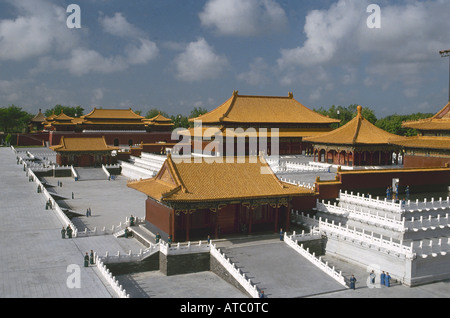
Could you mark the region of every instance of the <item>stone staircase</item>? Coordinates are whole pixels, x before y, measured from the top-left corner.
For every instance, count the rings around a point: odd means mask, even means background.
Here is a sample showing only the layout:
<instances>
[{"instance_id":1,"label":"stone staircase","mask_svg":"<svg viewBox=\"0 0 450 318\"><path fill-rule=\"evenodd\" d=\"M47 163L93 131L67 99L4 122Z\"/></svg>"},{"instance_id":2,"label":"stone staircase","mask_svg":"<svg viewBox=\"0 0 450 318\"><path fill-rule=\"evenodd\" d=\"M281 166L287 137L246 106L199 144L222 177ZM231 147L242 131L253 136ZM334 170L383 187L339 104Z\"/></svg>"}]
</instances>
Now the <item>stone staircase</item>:
<instances>
[{"instance_id":1,"label":"stone staircase","mask_svg":"<svg viewBox=\"0 0 450 318\"><path fill-rule=\"evenodd\" d=\"M97 168L79 167L75 168L75 169L78 175L78 181L100 180L108 180L108 177L102 168Z\"/></svg>"}]
</instances>

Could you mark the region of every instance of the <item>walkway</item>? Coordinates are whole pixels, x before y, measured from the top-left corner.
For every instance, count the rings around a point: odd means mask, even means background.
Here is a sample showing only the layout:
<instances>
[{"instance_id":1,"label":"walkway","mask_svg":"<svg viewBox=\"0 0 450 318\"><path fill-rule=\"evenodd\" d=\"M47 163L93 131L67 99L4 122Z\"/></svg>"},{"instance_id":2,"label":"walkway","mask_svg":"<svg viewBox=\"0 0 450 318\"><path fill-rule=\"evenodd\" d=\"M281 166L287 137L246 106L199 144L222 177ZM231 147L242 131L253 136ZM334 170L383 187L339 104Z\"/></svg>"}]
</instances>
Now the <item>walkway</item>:
<instances>
[{"instance_id":1,"label":"walkway","mask_svg":"<svg viewBox=\"0 0 450 318\"><path fill-rule=\"evenodd\" d=\"M61 240L60 232L62 224L52 210L45 210L45 200L42 194L38 194L34 183L29 182L21 165L17 165L15 156L10 148L0 148L0 161L2 165L0 172L0 202L2 207L0 211L0 233L2 233L0 240L0 297L35 297L74 298L81 297L96 298L113 297L97 275L94 267L83 268L83 256L86 250L79 247L76 239ZM73 271L66 271L71 263L80 266L80 288L69 288L66 283Z\"/></svg>"}]
</instances>

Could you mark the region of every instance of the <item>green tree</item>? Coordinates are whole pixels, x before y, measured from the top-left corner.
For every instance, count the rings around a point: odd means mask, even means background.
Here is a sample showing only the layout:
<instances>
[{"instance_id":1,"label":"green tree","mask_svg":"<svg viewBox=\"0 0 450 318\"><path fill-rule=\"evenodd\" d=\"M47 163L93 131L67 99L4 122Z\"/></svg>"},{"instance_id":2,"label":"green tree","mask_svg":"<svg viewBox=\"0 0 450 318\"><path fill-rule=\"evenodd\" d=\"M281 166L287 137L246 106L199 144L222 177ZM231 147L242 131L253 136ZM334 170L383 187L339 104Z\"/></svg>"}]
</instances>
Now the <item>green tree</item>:
<instances>
[{"instance_id":1,"label":"green tree","mask_svg":"<svg viewBox=\"0 0 450 318\"><path fill-rule=\"evenodd\" d=\"M329 109L325 109L322 107L318 109L315 109L315 111L323 115L334 119L338 119L341 121L340 124L332 125L335 127L342 126L346 124L354 118L357 114L357 110L358 104L352 104L347 107L339 106L332 105ZM373 124L377 121L377 119L373 110L367 107L363 107L362 112L363 117Z\"/></svg>"},{"instance_id":2,"label":"green tree","mask_svg":"<svg viewBox=\"0 0 450 318\"><path fill-rule=\"evenodd\" d=\"M183 115L179 114L175 116L172 115L171 118L174 123L174 129L179 128L186 128L186 129L190 127L189 121L188 117L187 117Z\"/></svg>"},{"instance_id":3,"label":"green tree","mask_svg":"<svg viewBox=\"0 0 450 318\"><path fill-rule=\"evenodd\" d=\"M196 107L191 111L191 112L189 116L189 118L196 118L208 112L206 108Z\"/></svg>"},{"instance_id":4,"label":"green tree","mask_svg":"<svg viewBox=\"0 0 450 318\"><path fill-rule=\"evenodd\" d=\"M400 115L394 114L380 119L376 122L376 126L386 131L397 135L404 136L414 136L418 134L417 130L402 127L403 122L408 121L415 121L421 119L430 118L435 114L429 113L415 113L408 115Z\"/></svg>"},{"instance_id":5,"label":"green tree","mask_svg":"<svg viewBox=\"0 0 450 318\"><path fill-rule=\"evenodd\" d=\"M150 119L155 117L159 114L167 118L170 118L170 116L165 112L159 109L155 108L154 108L150 110L149 110L146 115L145 118Z\"/></svg>"},{"instance_id":6,"label":"green tree","mask_svg":"<svg viewBox=\"0 0 450 318\"><path fill-rule=\"evenodd\" d=\"M31 114L14 105L12 105L6 108L0 108L0 129L4 132L22 132L26 131L26 129L30 121L34 116Z\"/></svg>"},{"instance_id":7,"label":"green tree","mask_svg":"<svg viewBox=\"0 0 450 318\"><path fill-rule=\"evenodd\" d=\"M51 116L54 112L55 115L60 115L62 111L65 115L72 117L80 117L84 115L84 110L85 109L80 106L73 106L75 107L69 106L58 105L60 104L56 105L52 108L45 111L44 115L47 117Z\"/></svg>"}]
</instances>

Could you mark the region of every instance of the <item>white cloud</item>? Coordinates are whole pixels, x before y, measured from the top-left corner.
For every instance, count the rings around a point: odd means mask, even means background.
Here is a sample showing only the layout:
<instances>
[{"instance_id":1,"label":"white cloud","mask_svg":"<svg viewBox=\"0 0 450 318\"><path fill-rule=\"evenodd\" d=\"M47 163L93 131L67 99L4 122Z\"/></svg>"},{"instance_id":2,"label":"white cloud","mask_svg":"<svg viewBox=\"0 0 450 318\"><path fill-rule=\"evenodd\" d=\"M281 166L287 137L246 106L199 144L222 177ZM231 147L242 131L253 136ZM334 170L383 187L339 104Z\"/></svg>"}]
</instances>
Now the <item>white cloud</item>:
<instances>
[{"instance_id":1,"label":"white cloud","mask_svg":"<svg viewBox=\"0 0 450 318\"><path fill-rule=\"evenodd\" d=\"M128 37L139 38L143 36L143 32L141 31L133 25L128 22L122 13L118 12L119 13L115 13L113 17L101 16L99 19L99 21L105 32L106 32L119 37Z\"/></svg>"},{"instance_id":2,"label":"white cloud","mask_svg":"<svg viewBox=\"0 0 450 318\"><path fill-rule=\"evenodd\" d=\"M44 0L23 0L21 1L8 1L18 11L18 16L14 19L6 19L0 20L0 60L9 60L22 61L34 57L49 53L52 51L61 52L66 52L77 44L79 40L78 35L71 32L66 25L66 14L65 9Z\"/></svg>"},{"instance_id":3,"label":"white cloud","mask_svg":"<svg viewBox=\"0 0 450 318\"><path fill-rule=\"evenodd\" d=\"M287 25L287 17L285 12L281 6L275 1L271 0L209 0L206 4L203 10L199 15L199 17L203 26L211 28L221 35L240 36L247 36L262 35L270 33L276 33L285 29Z\"/></svg>"},{"instance_id":4,"label":"white cloud","mask_svg":"<svg viewBox=\"0 0 450 318\"><path fill-rule=\"evenodd\" d=\"M355 49L355 43L350 42L355 29L364 27L365 23L365 18L366 1L356 0L349 1L341 0L334 4L327 10L313 10L307 14L304 29L307 39L302 46L292 49L282 49L281 56L278 61L278 65L282 68L287 68L291 66L309 66L321 64L329 62L336 58L342 49L346 52Z\"/></svg>"},{"instance_id":5,"label":"white cloud","mask_svg":"<svg viewBox=\"0 0 450 318\"><path fill-rule=\"evenodd\" d=\"M62 57L55 55L45 54L39 58L38 65L30 71L30 75L35 75L41 72L55 70L66 70L71 74L77 76L83 76L91 73L108 74L125 70L131 65L139 65L146 64L157 57L159 53L159 49L155 43L146 38L142 32L127 21L121 13L117 13L112 17L100 17L99 20L105 31L119 37L124 37L124 51L114 55L107 56L100 52L79 43L75 46ZM64 21L64 27L67 28Z\"/></svg>"},{"instance_id":6,"label":"white cloud","mask_svg":"<svg viewBox=\"0 0 450 318\"><path fill-rule=\"evenodd\" d=\"M190 82L203 80L217 78L228 64L226 57L216 54L213 48L208 44L204 38L201 38L196 41L189 43L184 51L175 58L175 64L177 72L176 77L180 80Z\"/></svg>"},{"instance_id":7,"label":"white cloud","mask_svg":"<svg viewBox=\"0 0 450 318\"><path fill-rule=\"evenodd\" d=\"M281 83L292 85L299 83L310 86L315 90L310 97L317 98L318 87L324 87L331 82L340 86L362 82L367 88L387 90L396 87L408 98L416 96L426 83L423 74L439 69L439 56L438 51L446 48L450 42L450 33L443 31L450 29L450 20L447 15L450 10L450 2L438 0L424 2L416 0L393 5L386 1L381 4L381 29L367 28L367 19L370 15L366 10L371 1L367 0L339 0L326 9L310 11L306 17L304 28L306 39L300 46L281 50L277 64ZM310 74L319 67L324 67L327 71L328 76L325 80L313 75L307 82L303 80L305 74ZM353 67L359 65L358 71Z\"/></svg>"},{"instance_id":8,"label":"white cloud","mask_svg":"<svg viewBox=\"0 0 450 318\"><path fill-rule=\"evenodd\" d=\"M254 86L268 84L270 81L270 77L271 67L265 62L263 58L258 57L251 63L248 71L238 74L237 79L245 82L249 84Z\"/></svg>"},{"instance_id":9,"label":"white cloud","mask_svg":"<svg viewBox=\"0 0 450 318\"><path fill-rule=\"evenodd\" d=\"M141 46L131 45L126 48L126 58L129 64L145 64L157 57L159 50L156 44L150 40L144 39L139 39L140 45Z\"/></svg>"}]
</instances>

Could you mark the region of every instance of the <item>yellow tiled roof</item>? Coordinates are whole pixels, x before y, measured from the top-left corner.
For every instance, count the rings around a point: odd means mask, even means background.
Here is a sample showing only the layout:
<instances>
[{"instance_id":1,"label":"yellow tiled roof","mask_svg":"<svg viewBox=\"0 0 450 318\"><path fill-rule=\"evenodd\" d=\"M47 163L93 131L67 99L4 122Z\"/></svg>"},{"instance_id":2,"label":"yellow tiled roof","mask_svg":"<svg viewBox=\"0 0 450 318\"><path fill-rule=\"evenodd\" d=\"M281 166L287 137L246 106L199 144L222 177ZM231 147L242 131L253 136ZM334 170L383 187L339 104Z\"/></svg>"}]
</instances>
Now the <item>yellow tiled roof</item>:
<instances>
[{"instance_id":1,"label":"yellow tiled roof","mask_svg":"<svg viewBox=\"0 0 450 318\"><path fill-rule=\"evenodd\" d=\"M450 101L444 108L440 110L437 114L430 118L414 121L405 122L401 125L406 128L410 128L420 130L450 130Z\"/></svg>"},{"instance_id":2,"label":"yellow tiled roof","mask_svg":"<svg viewBox=\"0 0 450 318\"><path fill-rule=\"evenodd\" d=\"M117 150L120 148L107 145L104 137L95 137L91 138L73 137L75 138L61 136L60 145L49 147L53 150L57 152L71 152L84 151L82 152L89 151L108 151Z\"/></svg>"},{"instance_id":3,"label":"yellow tiled roof","mask_svg":"<svg viewBox=\"0 0 450 318\"><path fill-rule=\"evenodd\" d=\"M334 130L316 137L308 137L303 140L307 142L325 144L375 144L388 144L389 139L400 138L399 136L387 132L377 127L364 118L361 113L362 107L358 106L358 115L345 125Z\"/></svg>"},{"instance_id":4,"label":"yellow tiled roof","mask_svg":"<svg viewBox=\"0 0 450 318\"><path fill-rule=\"evenodd\" d=\"M211 133L217 134L220 132L223 138L227 137L229 132L231 132L230 136L241 137L260 137L260 136L269 138L276 135L276 132L268 128L265 133L258 129L253 130L251 129L245 129L242 131L236 130L232 131L222 126L215 126L209 127L203 126L199 133L193 128L186 129L178 132L179 135L189 136L194 137L197 133L203 137L204 136L211 137ZM330 128L279 128L278 133L279 138L290 138L308 137L317 136L321 135L330 131Z\"/></svg>"},{"instance_id":5,"label":"yellow tiled roof","mask_svg":"<svg viewBox=\"0 0 450 318\"><path fill-rule=\"evenodd\" d=\"M174 124L171 119L165 117L159 113L158 115L152 118L148 119L144 119L144 122L149 125L154 126L174 126Z\"/></svg>"},{"instance_id":6,"label":"yellow tiled roof","mask_svg":"<svg viewBox=\"0 0 450 318\"><path fill-rule=\"evenodd\" d=\"M41 111L40 109L38 113L38 114L31 119L31 122L34 122L41 123L45 121L46 121L46 119L44 115Z\"/></svg>"},{"instance_id":7,"label":"yellow tiled roof","mask_svg":"<svg viewBox=\"0 0 450 318\"><path fill-rule=\"evenodd\" d=\"M191 123L195 120L200 120L204 123L216 124L231 123L280 123L284 124L288 123L299 124L311 123L320 124L328 124L340 122L338 120L332 119L314 112L294 99L291 92L288 97L249 96L239 95L236 90L232 97L223 104L210 112L194 119L190 119Z\"/></svg>"},{"instance_id":8,"label":"yellow tiled roof","mask_svg":"<svg viewBox=\"0 0 450 318\"><path fill-rule=\"evenodd\" d=\"M107 119L111 120L112 119L116 119L120 120L125 119L129 120L131 119L140 121L145 118L133 112L131 108L129 109L101 109L93 108L95 109L88 114L80 117L87 120L93 120L93 121L97 119L103 120Z\"/></svg>"},{"instance_id":9,"label":"yellow tiled roof","mask_svg":"<svg viewBox=\"0 0 450 318\"><path fill-rule=\"evenodd\" d=\"M281 182L277 178L263 159L257 159L255 163L249 162L249 157L242 158L246 163L235 162L231 163L221 162L214 162L214 159L203 159L200 163L196 163L194 159L185 159L189 162L178 162L169 155L163 166L155 178L129 183L128 187L138 190L159 201L180 202L211 201L275 197L300 196L313 194L312 190Z\"/></svg>"},{"instance_id":10,"label":"yellow tiled roof","mask_svg":"<svg viewBox=\"0 0 450 318\"><path fill-rule=\"evenodd\" d=\"M389 142L392 144L403 146L407 148L433 149L441 149L450 150L450 137L436 136L415 136L413 137L409 137L401 139L391 139Z\"/></svg>"}]
</instances>

